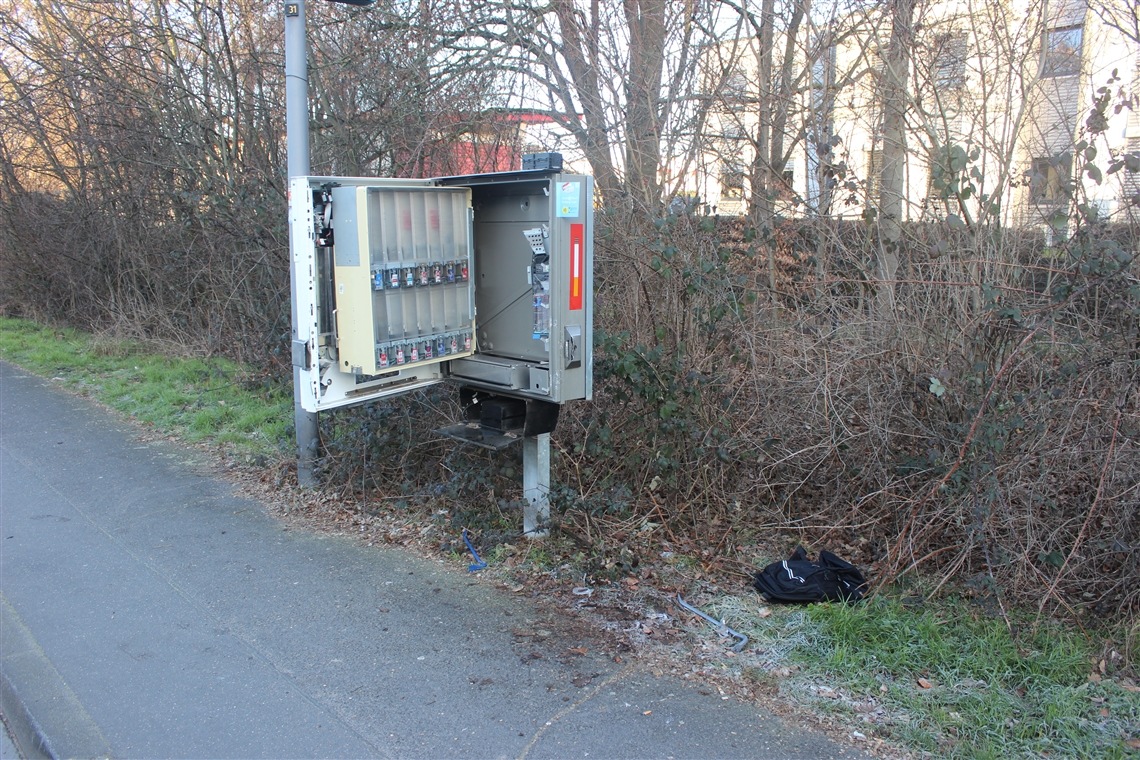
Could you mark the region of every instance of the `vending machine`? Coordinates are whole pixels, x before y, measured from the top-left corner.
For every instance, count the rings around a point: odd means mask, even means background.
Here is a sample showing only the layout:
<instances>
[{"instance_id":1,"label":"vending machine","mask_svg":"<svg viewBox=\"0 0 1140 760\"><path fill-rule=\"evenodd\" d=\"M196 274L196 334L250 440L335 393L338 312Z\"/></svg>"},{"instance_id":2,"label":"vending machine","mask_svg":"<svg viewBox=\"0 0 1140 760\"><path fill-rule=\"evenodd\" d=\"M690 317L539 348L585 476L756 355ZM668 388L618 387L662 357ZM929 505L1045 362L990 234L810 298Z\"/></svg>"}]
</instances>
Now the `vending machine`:
<instances>
[{"instance_id":1,"label":"vending machine","mask_svg":"<svg viewBox=\"0 0 1140 760\"><path fill-rule=\"evenodd\" d=\"M536 435L552 431L560 404L592 397L592 295L593 181L588 175L564 174L557 153L529 157L520 171L415 180L313 176L293 178L290 187L290 220L300 326L293 347L293 363L302 370L301 405L310 413L373 400L446 381L457 385L468 418L444 432L492 447L517 434Z\"/></svg>"}]
</instances>

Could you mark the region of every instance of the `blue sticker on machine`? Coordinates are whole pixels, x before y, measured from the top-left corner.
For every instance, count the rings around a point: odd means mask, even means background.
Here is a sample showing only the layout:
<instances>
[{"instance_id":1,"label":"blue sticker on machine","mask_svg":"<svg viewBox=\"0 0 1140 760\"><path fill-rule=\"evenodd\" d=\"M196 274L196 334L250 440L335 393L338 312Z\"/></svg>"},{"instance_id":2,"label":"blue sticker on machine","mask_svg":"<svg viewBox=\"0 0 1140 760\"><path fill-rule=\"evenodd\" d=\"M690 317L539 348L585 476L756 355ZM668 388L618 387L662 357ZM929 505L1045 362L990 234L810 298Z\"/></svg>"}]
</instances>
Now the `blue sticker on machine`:
<instances>
[{"instance_id":1,"label":"blue sticker on machine","mask_svg":"<svg viewBox=\"0 0 1140 760\"><path fill-rule=\"evenodd\" d=\"M556 184L556 205L558 217L575 218L580 217L580 207L581 183L576 181L563 181Z\"/></svg>"}]
</instances>

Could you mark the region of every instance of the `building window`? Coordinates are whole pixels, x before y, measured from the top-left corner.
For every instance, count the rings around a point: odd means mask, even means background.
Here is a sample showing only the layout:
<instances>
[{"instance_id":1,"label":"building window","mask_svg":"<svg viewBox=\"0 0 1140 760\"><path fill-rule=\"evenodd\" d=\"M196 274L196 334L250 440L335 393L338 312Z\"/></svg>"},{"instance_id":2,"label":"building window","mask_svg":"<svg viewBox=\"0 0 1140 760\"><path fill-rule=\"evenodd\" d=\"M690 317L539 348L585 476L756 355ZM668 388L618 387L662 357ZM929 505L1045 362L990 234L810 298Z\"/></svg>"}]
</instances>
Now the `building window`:
<instances>
[{"instance_id":1,"label":"building window","mask_svg":"<svg viewBox=\"0 0 1140 760\"><path fill-rule=\"evenodd\" d=\"M744 192L744 184L745 174L743 168L736 164L727 164L722 168L720 182L721 186L720 195L721 199L733 199L738 200L743 198Z\"/></svg>"},{"instance_id":2,"label":"building window","mask_svg":"<svg viewBox=\"0 0 1140 760\"><path fill-rule=\"evenodd\" d=\"M965 84L966 76L966 64L968 49L968 39L965 33L953 33L939 36L936 42L933 77L936 88L940 91L961 89Z\"/></svg>"},{"instance_id":3,"label":"building window","mask_svg":"<svg viewBox=\"0 0 1140 760\"><path fill-rule=\"evenodd\" d=\"M733 144L727 146L728 150L738 151L741 147L735 144L747 139L747 134L742 125L737 122L724 123L721 130L723 139Z\"/></svg>"},{"instance_id":4,"label":"building window","mask_svg":"<svg viewBox=\"0 0 1140 760\"><path fill-rule=\"evenodd\" d=\"M1030 177L1030 200L1034 203L1055 203L1066 199L1071 176L1071 158L1068 154L1054 157L1033 159Z\"/></svg>"},{"instance_id":5,"label":"building window","mask_svg":"<svg viewBox=\"0 0 1140 760\"><path fill-rule=\"evenodd\" d=\"M748 78L743 72L736 71L729 74L725 79L723 85L723 99L728 104L746 104L752 101Z\"/></svg>"},{"instance_id":6,"label":"building window","mask_svg":"<svg viewBox=\"0 0 1140 760\"><path fill-rule=\"evenodd\" d=\"M1042 48L1041 78L1051 78L1080 74L1083 30L1080 25L1049 30L1045 33Z\"/></svg>"}]
</instances>

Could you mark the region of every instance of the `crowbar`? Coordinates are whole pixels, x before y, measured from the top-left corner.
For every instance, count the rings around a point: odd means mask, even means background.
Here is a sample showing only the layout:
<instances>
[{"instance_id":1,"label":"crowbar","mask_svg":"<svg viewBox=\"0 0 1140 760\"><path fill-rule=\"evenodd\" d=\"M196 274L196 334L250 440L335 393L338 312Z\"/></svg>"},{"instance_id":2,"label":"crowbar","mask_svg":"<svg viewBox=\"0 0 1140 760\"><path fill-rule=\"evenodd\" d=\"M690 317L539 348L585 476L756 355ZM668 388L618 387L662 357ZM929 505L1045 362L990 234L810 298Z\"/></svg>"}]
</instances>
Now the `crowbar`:
<instances>
[{"instance_id":1,"label":"crowbar","mask_svg":"<svg viewBox=\"0 0 1140 760\"><path fill-rule=\"evenodd\" d=\"M678 604L683 608L696 614L714 626L719 634L723 636L732 636L739 640L738 642L731 647L731 651L740 653L747 644L749 640L747 636L728 627L723 620L717 620L706 614L699 609L689 604L678 593L677 598Z\"/></svg>"}]
</instances>

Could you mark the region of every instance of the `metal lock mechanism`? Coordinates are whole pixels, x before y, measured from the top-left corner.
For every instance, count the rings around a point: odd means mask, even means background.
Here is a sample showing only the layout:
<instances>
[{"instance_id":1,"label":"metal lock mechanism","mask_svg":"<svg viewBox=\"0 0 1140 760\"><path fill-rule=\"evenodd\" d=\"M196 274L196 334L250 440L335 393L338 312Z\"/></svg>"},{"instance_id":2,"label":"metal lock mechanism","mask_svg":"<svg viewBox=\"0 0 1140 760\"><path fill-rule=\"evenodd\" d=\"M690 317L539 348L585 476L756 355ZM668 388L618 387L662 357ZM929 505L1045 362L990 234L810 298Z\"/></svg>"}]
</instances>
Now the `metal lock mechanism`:
<instances>
[{"instance_id":1,"label":"metal lock mechanism","mask_svg":"<svg viewBox=\"0 0 1140 760\"><path fill-rule=\"evenodd\" d=\"M563 350L565 362L565 366L567 369L579 367L581 365L582 353L582 329L580 325L571 325L564 328L564 343Z\"/></svg>"}]
</instances>

